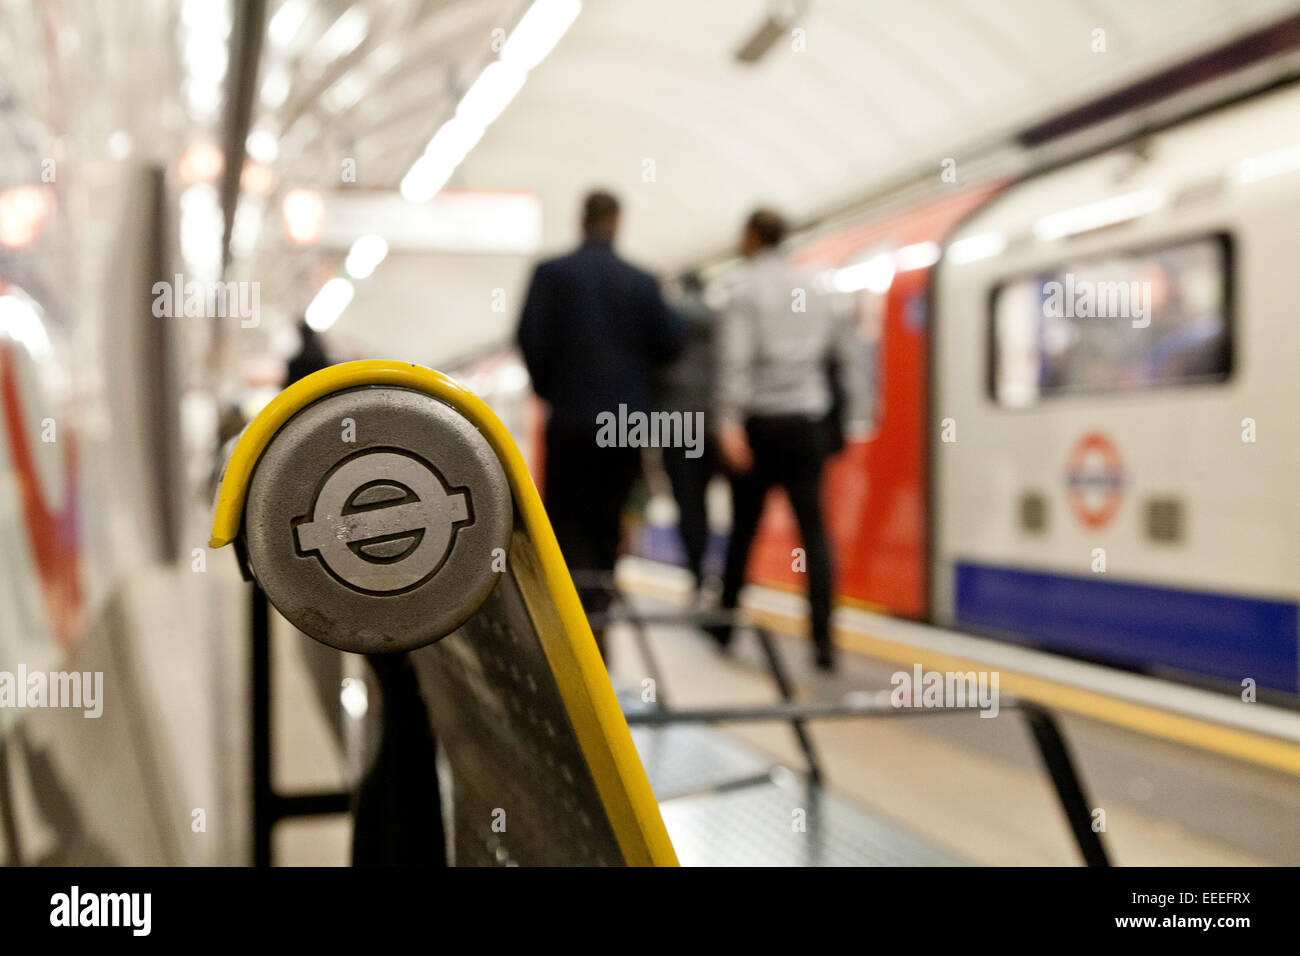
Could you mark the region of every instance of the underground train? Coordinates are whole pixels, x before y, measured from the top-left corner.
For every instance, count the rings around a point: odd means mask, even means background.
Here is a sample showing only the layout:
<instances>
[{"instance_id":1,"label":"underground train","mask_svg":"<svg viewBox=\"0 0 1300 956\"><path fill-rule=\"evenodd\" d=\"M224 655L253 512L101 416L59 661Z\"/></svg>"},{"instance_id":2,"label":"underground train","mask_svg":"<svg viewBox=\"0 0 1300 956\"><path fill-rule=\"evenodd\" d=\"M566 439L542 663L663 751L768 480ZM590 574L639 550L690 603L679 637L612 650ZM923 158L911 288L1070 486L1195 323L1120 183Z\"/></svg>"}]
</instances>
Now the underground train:
<instances>
[{"instance_id":1,"label":"underground train","mask_svg":"<svg viewBox=\"0 0 1300 956\"><path fill-rule=\"evenodd\" d=\"M826 501L839 558L842 601L1098 661L1231 689L1297 692L1300 528L1295 527L1292 478L1300 464L1295 364L1300 348L1289 265L1300 208L1300 90L1284 88L1015 183L967 188L885 219L853 225L793 247L794 258L858 286L858 316L876 352L876 428L831 464ZM782 501L766 517L750 572L759 580L797 587L789 558L798 530Z\"/></svg>"},{"instance_id":2,"label":"underground train","mask_svg":"<svg viewBox=\"0 0 1300 956\"><path fill-rule=\"evenodd\" d=\"M1300 206L1300 89L1286 88L1234 104L1051 170L1008 182L952 186L911 206L794 239L788 254L834 294L851 296L860 336L873 359L874 421L865 439L851 442L828 467L825 508L838 563L838 599L845 604L1243 694L1296 695L1300 673L1300 535L1289 496L1300 458L1295 366L1300 347L1287 264ZM800 543L793 513L781 495L771 497L749 563L751 581L792 591L803 585L790 557ZM680 560L670 522L650 509L634 549L648 558ZM515 421L535 434L540 417L519 411ZM493 377L477 382L493 395ZM711 278L725 286L725 267Z\"/></svg>"},{"instance_id":3,"label":"underground train","mask_svg":"<svg viewBox=\"0 0 1300 956\"><path fill-rule=\"evenodd\" d=\"M1054 650L1160 673L1192 675L1248 692L1255 687L1296 694L1300 562L1292 478L1300 464L1296 363L1300 349L1290 265L1300 206L1300 92L1283 89L1006 189L953 232L932 278L932 614L936 620L965 629L1020 637Z\"/></svg>"}]
</instances>

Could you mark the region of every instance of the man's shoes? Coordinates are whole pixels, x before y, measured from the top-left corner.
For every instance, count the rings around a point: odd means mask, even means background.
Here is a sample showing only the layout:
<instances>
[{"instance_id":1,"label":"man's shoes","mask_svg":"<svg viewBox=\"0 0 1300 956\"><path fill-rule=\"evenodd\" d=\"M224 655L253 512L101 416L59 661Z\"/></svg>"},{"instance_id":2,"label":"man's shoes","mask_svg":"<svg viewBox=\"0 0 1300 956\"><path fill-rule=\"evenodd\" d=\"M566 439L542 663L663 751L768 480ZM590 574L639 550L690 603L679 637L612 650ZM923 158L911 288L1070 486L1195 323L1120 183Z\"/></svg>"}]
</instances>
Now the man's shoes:
<instances>
[{"instance_id":1,"label":"man's shoes","mask_svg":"<svg viewBox=\"0 0 1300 956\"><path fill-rule=\"evenodd\" d=\"M817 670L827 673L832 673L835 669L835 660L832 644L818 642L815 646L814 664Z\"/></svg>"},{"instance_id":2,"label":"man's shoes","mask_svg":"<svg viewBox=\"0 0 1300 956\"><path fill-rule=\"evenodd\" d=\"M717 609L721 606L722 580L715 575L705 577L697 583L696 592L696 609L702 611L711 611Z\"/></svg>"},{"instance_id":3,"label":"man's shoes","mask_svg":"<svg viewBox=\"0 0 1300 956\"><path fill-rule=\"evenodd\" d=\"M714 639L720 650L726 651L731 643L733 634L733 627L729 624L707 624L702 628Z\"/></svg>"},{"instance_id":4,"label":"man's shoes","mask_svg":"<svg viewBox=\"0 0 1300 956\"><path fill-rule=\"evenodd\" d=\"M719 591L709 589L706 585L702 585L693 593L692 610L702 613L708 613L719 609L721 596Z\"/></svg>"}]
</instances>

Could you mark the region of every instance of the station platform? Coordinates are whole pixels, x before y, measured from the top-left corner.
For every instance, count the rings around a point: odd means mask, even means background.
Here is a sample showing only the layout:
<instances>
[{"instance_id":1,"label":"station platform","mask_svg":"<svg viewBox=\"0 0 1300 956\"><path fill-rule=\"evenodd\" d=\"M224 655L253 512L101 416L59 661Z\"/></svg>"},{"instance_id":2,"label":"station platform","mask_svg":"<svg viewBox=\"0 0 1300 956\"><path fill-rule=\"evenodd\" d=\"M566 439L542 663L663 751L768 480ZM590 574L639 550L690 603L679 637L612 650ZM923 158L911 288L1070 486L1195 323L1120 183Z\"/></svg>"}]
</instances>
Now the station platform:
<instances>
[{"instance_id":1,"label":"station platform","mask_svg":"<svg viewBox=\"0 0 1300 956\"><path fill-rule=\"evenodd\" d=\"M789 629L772 631L802 699L837 700L850 693L885 690L905 658L928 666L998 667L1004 694L1041 690L1043 703L1053 705L1091 804L1105 811L1107 849L1114 865L1295 865L1300 859L1300 801L1288 760L1295 751L1300 715L1263 704L1244 705L1216 694L858 611L837 611L840 669L830 678L810 667L808 644L789 632L800 625L801 601L793 595L750 587L744 603L770 627L785 621ZM827 789L960 859L984 865L1078 865L1078 853L1022 721L1004 718L987 720L972 714L938 714L921 719L823 721L809 726L827 771ZM721 656L705 637L654 628L654 646L675 707L771 703L773 693L758 647L741 640L733 653ZM673 606L685 599L685 576L675 568L630 558L620 566L619 583L649 607ZM788 767L800 767L800 751L786 724L744 724L719 732L757 748ZM613 644L610 669L616 681L632 682L643 668L631 638ZM1107 695L1093 691L1104 674ZM869 647L883 656L865 654L858 647Z\"/></svg>"},{"instance_id":2,"label":"station platform","mask_svg":"<svg viewBox=\"0 0 1300 956\"><path fill-rule=\"evenodd\" d=\"M632 727L635 743L682 865L810 866L865 865L1080 865L1079 852L1024 723L1009 714L990 721L971 713L929 715L919 719L855 719L813 722L808 729L824 763L823 786L810 787L799 745L786 722ZM1091 803L1105 812L1105 842L1114 865L1296 865L1300 860L1300 800L1292 773L1258 761L1259 749L1238 756L1064 709L1057 714ZM703 634L682 626L653 624L647 633L657 659L663 696L675 708L770 705L777 699L759 647L741 632L726 655ZM283 727L294 745L281 746L277 778L285 788L341 786L352 770L312 685L320 655L332 653L276 621L277 677ZM811 667L807 643L795 634L773 630L773 639L794 684L797 701L834 700L849 694L887 690L899 663L857 652L841 633L840 670L829 678ZM277 860L285 864L347 865L351 827L344 817L286 821L277 832ZM680 609L687 592L677 569L625 559L618 581L635 606L649 615ZM647 674L632 627L619 623L609 629L611 675L627 713L645 709L639 694ZM796 609L791 597L751 588L749 602ZM1285 730L1289 715L1269 707L1252 718ZM1173 687L1173 698L1190 707L1199 691ZM934 641L947 632L921 628ZM1263 743L1284 738L1251 733ZM1057 679L1076 665L1065 660Z\"/></svg>"}]
</instances>

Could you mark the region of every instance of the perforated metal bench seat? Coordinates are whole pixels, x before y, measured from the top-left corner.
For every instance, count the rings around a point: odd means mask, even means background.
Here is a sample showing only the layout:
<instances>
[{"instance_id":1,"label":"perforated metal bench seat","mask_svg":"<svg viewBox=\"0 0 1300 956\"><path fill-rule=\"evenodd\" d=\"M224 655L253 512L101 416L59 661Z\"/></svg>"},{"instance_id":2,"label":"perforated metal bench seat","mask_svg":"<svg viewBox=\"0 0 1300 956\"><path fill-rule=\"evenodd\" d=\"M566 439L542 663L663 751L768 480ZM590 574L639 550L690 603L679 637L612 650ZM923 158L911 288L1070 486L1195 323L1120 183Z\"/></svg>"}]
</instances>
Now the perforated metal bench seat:
<instances>
[{"instance_id":1,"label":"perforated metal bench seat","mask_svg":"<svg viewBox=\"0 0 1300 956\"><path fill-rule=\"evenodd\" d=\"M676 865L676 857L560 550L522 456L502 423L477 396L435 371L404 363L368 361L338 365L303 378L276 397L244 431L223 474L211 546L235 543L244 565L277 608L309 635L346 651L409 653L436 736L451 768L455 863Z\"/></svg>"}]
</instances>

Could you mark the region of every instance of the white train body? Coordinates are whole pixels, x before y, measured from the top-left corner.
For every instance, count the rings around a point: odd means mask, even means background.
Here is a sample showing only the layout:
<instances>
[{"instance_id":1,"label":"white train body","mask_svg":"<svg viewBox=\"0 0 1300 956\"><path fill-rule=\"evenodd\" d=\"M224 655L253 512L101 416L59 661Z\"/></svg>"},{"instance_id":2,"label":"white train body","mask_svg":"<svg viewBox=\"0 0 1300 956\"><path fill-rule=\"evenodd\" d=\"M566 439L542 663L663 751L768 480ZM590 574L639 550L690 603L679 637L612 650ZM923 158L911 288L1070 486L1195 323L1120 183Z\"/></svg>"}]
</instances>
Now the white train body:
<instances>
[{"instance_id":1,"label":"white train body","mask_svg":"<svg viewBox=\"0 0 1300 956\"><path fill-rule=\"evenodd\" d=\"M968 220L949 242L936 276L933 375L934 534L932 576L935 618L946 624L1015 637L1073 655L1297 692L1297 605L1300 600L1300 374L1300 311L1295 290L1300 261L1300 90L1289 89L1220 110L1130 145L1015 184Z\"/></svg>"}]
</instances>

